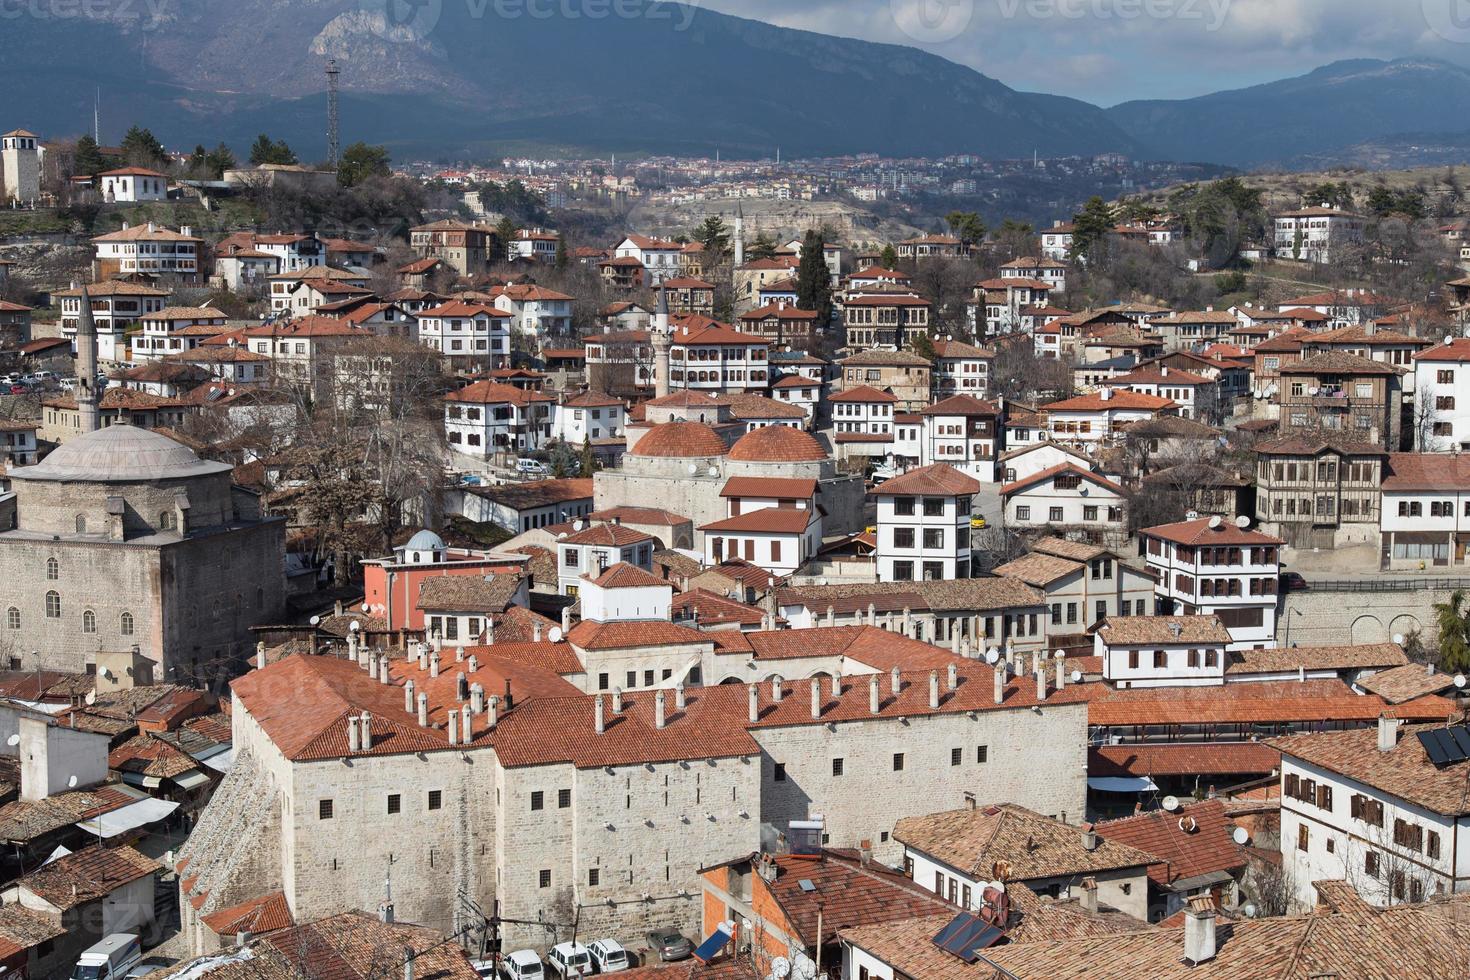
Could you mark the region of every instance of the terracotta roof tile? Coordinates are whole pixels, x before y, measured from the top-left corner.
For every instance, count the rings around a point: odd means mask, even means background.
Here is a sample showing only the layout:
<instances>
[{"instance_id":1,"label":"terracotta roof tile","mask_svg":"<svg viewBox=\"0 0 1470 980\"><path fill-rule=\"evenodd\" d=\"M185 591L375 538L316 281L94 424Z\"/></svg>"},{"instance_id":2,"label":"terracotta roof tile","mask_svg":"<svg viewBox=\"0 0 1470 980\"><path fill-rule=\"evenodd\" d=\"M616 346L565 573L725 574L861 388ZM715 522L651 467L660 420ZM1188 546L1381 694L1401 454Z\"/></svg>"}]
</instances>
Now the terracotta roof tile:
<instances>
[{"instance_id":1,"label":"terracotta roof tile","mask_svg":"<svg viewBox=\"0 0 1470 980\"><path fill-rule=\"evenodd\" d=\"M927 496L967 496L979 493L982 488L980 483L948 464L939 463L913 470L886 482L871 492L872 496L914 495Z\"/></svg>"}]
</instances>

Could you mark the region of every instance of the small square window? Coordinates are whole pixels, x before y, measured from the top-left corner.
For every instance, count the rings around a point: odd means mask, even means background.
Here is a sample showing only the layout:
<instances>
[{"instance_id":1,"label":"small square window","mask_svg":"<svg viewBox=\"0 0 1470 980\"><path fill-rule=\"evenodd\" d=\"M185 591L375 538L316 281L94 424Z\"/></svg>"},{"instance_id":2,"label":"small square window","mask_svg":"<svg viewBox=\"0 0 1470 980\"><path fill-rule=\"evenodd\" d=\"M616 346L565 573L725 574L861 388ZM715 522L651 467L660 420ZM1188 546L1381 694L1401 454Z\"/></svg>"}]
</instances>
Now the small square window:
<instances>
[{"instance_id":1,"label":"small square window","mask_svg":"<svg viewBox=\"0 0 1470 980\"><path fill-rule=\"evenodd\" d=\"M774 767L774 781L779 782L786 782L786 768L784 764L777 763Z\"/></svg>"},{"instance_id":2,"label":"small square window","mask_svg":"<svg viewBox=\"0 0 1470 980\"><path fill-rule=\"evenodd\" d=\"M889 832L883 830L880 834L880 843L887 843L889 840Z\"/></svg>"},{"instance_id":3,"label":"small square window","mask_svg":"<svg viewBox=\"0 0 1470 980\"><path fill-rule=\"evenodd\" d=\"M558 792L558 807L563 809L571 807L571 789L560 789Z\"/></svg>"},{"instance_id":4,"label":"small square window","mask_svg":"<svg viewBox=\"0 0 1470 980\"><path fill-rule=\"evenodd\" d=\"M543 889L551 887L552 875L550 869L544 869L539 871L538 878L538 887Z\"/></svg>"},{"instance_id":5,"label":"small square window","mask_svg":"<svg viewBox=\"0 0 1470 980\"><path fill-rule=\"evenodd\" d=\"M544 793L541 791L532 791L530 799L530 809L533 811L541 811L544 807Z\"/></svg>"},{"instance_id":6,"label":"small square window","mask_svg":"<svg viewBox=\"0 0 1470 980\"><path fill-rule=\"evenodd\" d=\"M842 776L844 771L844 759L840 758L834 758L832 761L832 776Z\"/></svg>"},{"instance_id":7,"label":"small square window","mask_svg":"<svg viewBox=\"0 0 1470 980\"><path fill-rule=\"evenodd\" d=\"M595 867L588 870L588 885L591 887L595 887L599 885L600 881L600 869Z\"/></svg>"},{"instance_id":8,"label":"small square window","mask_svg":"<svg viewBox=\"0 0 1470 980\"><path fill-rule=\"evenodd\" d=\"M428 792L428 810L435 811L442 809L442 791L436 790Z\"/></svg>"},{"instance_id":9,"label":"small square window","mask_svg":"<svg viewBox=\"0 0 1470 980\"><path fill-rule=\"evenodd\" d=\"M319 820L329 820L333 818L334 814L334 801L330 799L324 799L319 801Z\"/></svg>"},{"instance_id":10,"label":"small square window","mask_svg":"<svg viewBox=\"0 0 1470 980\"><path fill-rule=\"evenodd\" d=\"M387 814L394 815L401 813L401 796L398 794L390 794L387 798Z\"/></svg>"},{"instance_id":11,"label":"small square window","mask_svg":"<svg viewBox=\"0 0 1470 980\"><path fill-rule=\"evenodd\" d=\"M893 771L904 771L904 753L895 753L893 756Z\"/></svg>"}]
</instances>

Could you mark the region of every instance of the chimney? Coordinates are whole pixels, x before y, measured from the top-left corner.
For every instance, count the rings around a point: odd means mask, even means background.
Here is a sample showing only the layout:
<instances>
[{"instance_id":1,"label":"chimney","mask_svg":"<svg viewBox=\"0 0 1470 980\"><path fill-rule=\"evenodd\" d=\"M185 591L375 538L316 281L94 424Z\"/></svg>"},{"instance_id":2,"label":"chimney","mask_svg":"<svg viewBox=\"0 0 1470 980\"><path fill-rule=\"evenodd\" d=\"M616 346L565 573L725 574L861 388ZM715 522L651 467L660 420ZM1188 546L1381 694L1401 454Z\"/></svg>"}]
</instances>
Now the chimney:
<instances>
[{"instance_id":1,"label":"chimney","mask_svg":"<svg viewBox=\"0 0 1470 980\"><path fill-rule=\"evenodd\" d=\"M1004 701L1004 694L1006 678L1005 668L998 664L995 669L994 674L994 702L1001 705Z\"/></svg>"},{"instance_id":2,"label":"chimney","mask_svg":"<svg viewBox=\"0 0 1470 980\"><path fill-rule=\"evenodd\" d=\"M614 687L611 698L611 706L613 714L620 714L623 710L623 704L622 691L620 687Z\"/></svg>"},{"instance_id":3,"label":"chimney","mask_svg":"<svg viewBox=\"0 0 1470 980\"><path fill-rule=\"evenodd\" d=\"M463 671L456 673L456 701L463 702L467 700L469 695L469 688L466 675Z\"/></svg>"},{"instance_id":4,"label":"chimney","mask_svg":"<svg viewBox=\"0 0 1470 980\"><path fill-rule=\"evenodd\" d=\"M561 626L564 635L571 629L571 605L563 607L561 617Z\"/></svg>"},{"instance_id":5,"label":"chimney","mask_svg":"<svg viewBox=\"0 0 1470 980\"><path fill-rule=\"evenodd\" d=\"M368 712L364 712L360 717L360 744L362 751L370 751L373 745L371 722L371 716Z\"/></svg>"},{"instance_id":6,"label":"chimney","mask_svg":"<svg viewBox=\"0 0 1470 980\"><path fill-rule=\"evenodd\" d=\"M349 715L347 720L348 726L348 750L349 754L357 754L360 750L359 718L354 715Z\"/></svg>"},{"instance_id":7,"label":"chimney","mask_svg":"<svg viewBox=\"0 0 1470 980\"><path fill-rule=\"evenodd\" d=\"M686 691L683 681L676 683L674 690L675 692L675 709L682 712L686 709Z\"/></svg>"},{"instance_id":8,"label":"chimney","mask_svg":"<svg viewBox=\"0 0 1470 980\"><path fill-rule=\"evenodd\" d=\"M425 728L429 727L428 714L428 697L427 693L419 693L416 695L417 713L417 720L420 727Z\"/></svg>"},{"instance_id":9,"label":"chimney","mask_svg":"<svg viewBox=\"0 0 1470 980\"><path fill-rule=\"evenodd\" d=\"M1207 893L1190 898L1185 913L1185 941L1184 962L1192 966L1211 961L1216 957L1216 914L1213 897Z\"/></svg>"},{"instance_id":10,"label":"chimney","mask_svg":"<svg viewBox=\"0 0 1470 980\"><path fill-rule=\"evenodd\" d=\"M595 699L594 712L594 727L596 734L600 735L605 732L604 702L601 694L598 694Z\"/></svg>"},{"instance_id":11,"label":"chimney","mask_svg":"<svg viewBox=\"0 0 1470 980\"><path fill-rule=\"evenodd\" d=\"M1048 691L1047 687L1046 674L1044 669L1038 669L1035 674L1036 686L1036 695L1038 701L1045 701L1047 697Z\"/></svg>"},{"instance_id":12,"label":"chimney","mask_svg":"<svg viewBox=\"0 0 1470 980\"><path fill-rule=\"evenodd\" d=\"M404 685L405 703L405 713L413 714L415 703L415 686L413 680L409 678Z\"/></svg>"},{"instance_id":13,"label":"chimney","mask_svg":"<svg viewBox=\"0 0 1470 980\"><path fill-rule=\"evenodd\" d=\"M498 725L499 715L499 711L501 700L498 696L491 696L488 701L489 724L492 729Z\"/></svg>"},{"instance_id":14,"label":"chimney","mask_svg":"<svg viewBox=\"0 0 1470 980\"><path fill-rule=\"evenodd\" d=\"M880 683L877 675L872 675L870 679L869 702L870 700L870 713L874 714L878 714L880 710Z\"/></svg>"},{"instance_id":15,"label":"chimney","mask_svg":"<svg viewBox=\"0 0 1470 980\"><path fill-rule=\"evenodd\" d=\"M453 746L459 744L459 713L452 709L447 712L447 725L448 745Z\"/></svg>"},{"instance_id":16,"label":"chimney","mask_svg":"<svg viewBox=\"0 0 1470 980\"><path fill-rule=\"evenodd\" d=\"M778 676L772 678L771 683L771 696L773 703L778 704L782 702L784 695L783 680Z\"/></svg>"},{"instance_id":17,"label":"chimney","mask_svg":"<svg viewBox=\"0 0 1470 980\"><path fill-rule=\"evenodd\" d=\"M391 684L391 676L389 668L390 660L388 653L384 652L381 656L379 668L379 682L385 685Z\"/></svg>"},{"instance_id":18,"label":"chimney","mask_svg":"<svg viewBox=\"0 0 1470 980\"><path fill-rule=\"evenodd\" d=\"M759 720L759 699L758 686L755 684L751 684L748 689L748 721L753 724Z\"/></svg>"},{"instance_id":19,"label":"chimney","mask_svg":"<svg viewBox=\"0 0 1470 980\"><path fill-rule=\"evenodd\" d=\"M833 698L840 698L843 694L843 682L840 674L834 673L831 680L831 693Z\"/></svg>"},{"instance_id":20,"label":"chimney","mask_svg":"<svg viewBox=\"0 0 1470 980\"><path fill-rule=\"evenodd\" d=\"M414 954L412 948L405 948L403 958L403 980L415 980L414 965Z\"/></svg>"},{"instance_id":21,"label":"chimney","mask_svg":"<svg viewBox=\"0 0 1470 980\"><path fill-rule=\"evenodd\" d=\"M936 710L939 706L940 696L939 676L937 670L931 671L929 682L929 707Z\"/></svg>"},{"instance_id":22,"label":"chimney","mask_svg":"<svg viewBox=\"0 0 1470 980\"><path fill-rule=\"evenodd\" d=\"M655 725L657 729L663 729L666 725L666 706L665 693L662 689L655 693Z\"/></svg>"},{"instance_id":23,"label":"chimney","mask_svg":"<svg viewBox=\"0 0 1470 980\"><path fill-rule=\"evenodd\" d=\"M1160 373L1161 377L1166 378L1169 376L1169 368L1166 366L1162 366Z\"/></svg>"},{"instance_id":24,"label":"chimney","mask_svg":"<svg viewBox=\"0 0 1470 980\"><path fill-rule=\"evenodd\" d=\"M1083 911L1090 914L1096 914L1098 910L1098 886L1095 878L1090 876L1084 878L1081 883L1081 891L1080 906Z\"/></svg>"},{"instance_id":25,"label":"chimney","mask_svg":"<svg viewBox=\"0 0 1470 980\"><path fill-rule=\"evenodd\" d=\"M896 665L891 671L890 680L891 693L896 696L901 693L901 677L899 669Z\"/></svg>"},{"instance_id":26,"label":"chimney","mask_svg":"<svg viewBox=\"0 0 1470 980\"><path fill-rule=\"evenodd\" d=\"M482 685L476 683L470 689L472 710L475 715L484 714L486 705L485 691Z\"/></svg>"},{"instance_id":27,"label":"chimney","mask_svg":"<svg viewBox=\"0 0 1470 980\"><path fill-rule=\"evenodd\" d=\"M473 656L468 656L468 673L473 674L477 672L478 668L478 663L477 658Z\"/></svg>"},{"instance_id":28,"label":"chimney","mask_svg":"<svg viewBox=\"0 0 1470 980\"><path fill-rule=\"evenodd\" d=\"M541 641L541 628L539 620L533 622L533 643L539 644Z\"/></svg>"},{"instance_id":29,"label":"chimney","mask_svg":"<svg viewBox=\"0 0 1470 980\"><path fill-rule=\"evenodd\" d=\"M264 641L258 641L256 651L256 668L262 670L267 666L266 647Z\"/></svg>"},{"instance_id":30,"label":"chimney","mask_svg":"<svg viewBox=\"0 0 1470 980\"><path fill-rule=\"evenodd\" d=\"M1085 850L1091 852L1097 850L1099 843L1099 839L1094 827L1091 823L1083 823L1081 832L1082 844Z\"/></svg>"},{"instance_id":31,"label":"chimney","mask_svg":"<svg viewBox=\"0 0 1470 980\"><path fill-rule=\"evenodd\" d=\"M376 681L378 678L378 659L375 654L368 657L368 671L370 679Z\"/></svg>"},{"instance_id":32,"label":"chimney","mask_svg":"<svg viewBox=\"0 0 1470 980\"><path fill-rule=\"evenodd\" d=\"M1391 718L1386 715L1381 715L1378 720L1378 748L1380 752L1390 752L1396 747L1398 739L1399 720Z\"/></svg>"},{"instance_id":33,"label":"chimney","mask_svg":"<svg viewBox=\"0 0 1470 980\"><path fill-rule=\"evenodd\" d=\"M428 651L430 674L431 678L438 678L440 671L440 663L438 653L434 650Z\"/></svg>"},{"instance_id":34,"label":"chimney","mask_svg":"<svg viewBox=\"0 0 1470 980\"><path fill-rule=\"evenodd\" d=\"M952 692L958 689L958 680L957 665L950 663L947 668L947 690Z\"/></svg>"}]
</instances>

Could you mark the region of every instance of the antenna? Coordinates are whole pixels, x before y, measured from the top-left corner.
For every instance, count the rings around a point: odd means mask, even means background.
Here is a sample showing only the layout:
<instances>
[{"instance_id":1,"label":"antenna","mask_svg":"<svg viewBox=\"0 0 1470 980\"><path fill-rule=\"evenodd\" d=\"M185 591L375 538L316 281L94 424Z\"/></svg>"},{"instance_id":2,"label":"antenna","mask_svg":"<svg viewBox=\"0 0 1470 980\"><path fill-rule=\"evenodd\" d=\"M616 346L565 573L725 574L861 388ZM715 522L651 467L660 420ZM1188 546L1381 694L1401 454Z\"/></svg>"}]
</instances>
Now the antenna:
<instances>
[{"instance_id":1,"label":"antenna","mask_svg":"<svg viewBox=\"0 0 1470 980\"><path fill-rule=\"evenodd\" d=\"M327 76L328 92L328 159L331 166L335 171L340 162L339 76L341 72L334 58L328 61L325 71Z\"/></svg>"}]
</instances>

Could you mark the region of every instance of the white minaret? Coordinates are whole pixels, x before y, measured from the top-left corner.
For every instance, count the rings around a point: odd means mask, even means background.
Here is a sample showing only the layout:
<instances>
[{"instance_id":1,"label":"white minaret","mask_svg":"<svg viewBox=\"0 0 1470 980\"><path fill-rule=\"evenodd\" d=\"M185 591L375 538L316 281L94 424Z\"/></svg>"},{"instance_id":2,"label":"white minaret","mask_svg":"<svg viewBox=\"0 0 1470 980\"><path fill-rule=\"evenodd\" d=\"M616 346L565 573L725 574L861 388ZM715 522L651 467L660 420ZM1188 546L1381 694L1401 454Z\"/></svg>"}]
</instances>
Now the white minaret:
<instances>
[{"instance_id":1,"label":"white minaret","mask_svg":"<svg viewBox=\"0 0 1470 980\"><path fill-rule=\"evenodd\" d=\"M87 288L83 285L80 299L81 307L77 323L76 338L76 360L78 384L76 390L76 398L79 414L80 431L84 434L95 431L99 428L99 397L97 389L97 333Z\"/></svg>"},{"instance_id":2,"label":"white minaret","mask_svg":"<svg viewBox=\"0 0 1470 980\"><path fill-rule=\"evenodd\" d=\"M670 394L670 351L671 341L670 318L666 290L660 287L657 310L654 319L651 341L655 356L655 398L661 398Z\"/></svg>"},{"instance_id":3,"label":"white minaret","mask_svg":"<svg viewBox=\"0 0 1470 980\"><path fill-rule=\"evenodd\" d=\"M745 246L743 205L737 204L737 210L735 218L734 239L734 265L737 269L745 264Z\"/></svg>"},{"instance_id":4,"label":"white minaret","mask_svg":"<svg viewBox=\"0 0 1470 980\"><path fill-rule=\"evenodd\" d=\"M0 137L0 167L4 174L3 194L0 194L0 203L14 201L27 205L34 204L40 196L40 155L38 137L24 130L15 130Z\"/></svg>"}]
</instances>

